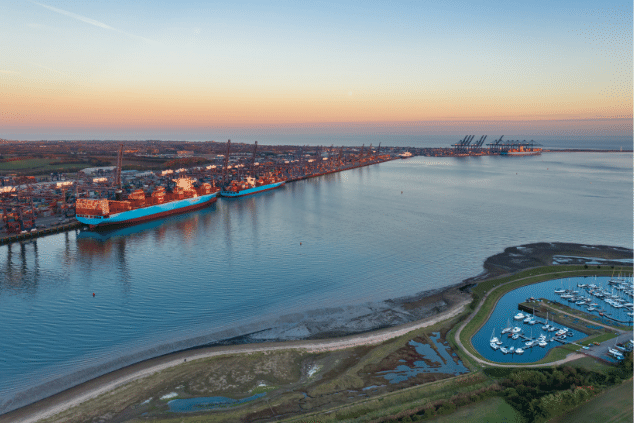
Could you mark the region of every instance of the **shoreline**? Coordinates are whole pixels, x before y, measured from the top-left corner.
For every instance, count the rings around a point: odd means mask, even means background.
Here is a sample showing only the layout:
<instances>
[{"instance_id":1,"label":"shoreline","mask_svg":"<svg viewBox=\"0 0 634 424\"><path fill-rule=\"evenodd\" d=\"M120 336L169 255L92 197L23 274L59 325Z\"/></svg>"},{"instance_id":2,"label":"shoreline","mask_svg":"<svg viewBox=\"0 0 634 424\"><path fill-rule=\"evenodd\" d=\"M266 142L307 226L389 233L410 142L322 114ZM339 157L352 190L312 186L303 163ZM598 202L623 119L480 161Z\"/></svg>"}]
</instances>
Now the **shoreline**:
<instances>
[{"instance_id":1,"label":"shoreline","mask_svg":"<svg viewBox=\"0 0 634 424\"><path fill-rule=\"evenodd\" d=\"M592 257L603 256L609 265L611 256L632 258L632 249L608 246L591 246L568 243L535 243L526 245L506 248L504 252L487 258L483 264L484 271L477 276L468 278L459 283L444 288L380 302L384 308L371 310L371 314L353 317L329 327L312 326L314 333L303 336L290 332L283 326L223 340L217 343L189 348L135 363L94 378L42 399L10 411L0 416L0 422L36 421L60 412L129 382L179 364L185 361L223 355L292 349L300 349L309 352L320 352L337 350L364 345L373 345L400 336L416 329L426 327L460 314L473 301L468 289L480 282L541 265L551 265L553 254L563 254ZM326 310L307 318L315 320L331 317L330 311ZM384 319L377 322L376 316ZM296 326L304 323L290 323ZM358 312L366 311L362 307Z\"/></svg>"},{"instance_id":2,"label":"shoreline","mask_svg":"<svg viewBox=\"0 0 634 424\"><path fill-rule=\"evenodd\" d=\"M304 350L309 353L315 353L345 349L365 345L378 344L390 339L401 336L417 329L427 327L459 315L472 300L464 299L441 314L397 326L354 335L328 339L276 342L267 342L237 345L206 347L173 353L141 362L101 376L34 403L17 409L0 416L0 422L34 422L47 418L119 387L125 384L171 367L190 361L218 356L293 349L294 350Z\"/></svg>"}]
</instances>

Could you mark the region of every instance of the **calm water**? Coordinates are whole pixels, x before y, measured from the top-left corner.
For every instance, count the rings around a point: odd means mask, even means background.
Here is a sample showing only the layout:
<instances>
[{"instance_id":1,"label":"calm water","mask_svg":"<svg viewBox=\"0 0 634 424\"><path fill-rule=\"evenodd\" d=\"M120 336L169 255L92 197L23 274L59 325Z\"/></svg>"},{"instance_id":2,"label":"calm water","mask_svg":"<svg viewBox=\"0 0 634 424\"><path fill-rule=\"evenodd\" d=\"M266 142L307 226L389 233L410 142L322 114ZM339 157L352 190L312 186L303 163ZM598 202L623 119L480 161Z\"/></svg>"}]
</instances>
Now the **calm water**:
<instances>
[{"instance_id":1,"label":"calm water","mask_svg":"<svg viewBox=\"0 0 634 424\"><path fill-rule=\"evenodd\" d=\"M224 407L243 403L255 400L266 395L266 393L262 393L238 400L225 397L204 397L184 399L176 399L168 402L168 405L171 412L193 412L212 409L220 407Z\"/></svg>"},{"instance_id":2,"label":"calm water","mask_svg":"<svg viewBox=\"0 0 634 424\"><path fill-rule=\"evenodd\" d=\"M559 295L553 292L558 288L577 290L585 297L590 297L616 319L624 321L628 320L627 310L613 308L604 302L590 295L583 289L577 287L577 283L594 284L608 289L612 287L607 284L610 277L582 278L577 278L557 279L519 288L504 295L498 302L495 309L488 320L472 339L472 344L484 358L500 362L524 363L537 361L543 358L551 348L562 345L557 342L551 342L544 348L538 346L528 349L521 355L505 355L499 350L493 350L489 345L492 332L500 339L505 347L524 347L525 341L521 339L513 340L504 335L500 334L510 320L510 325L520 327L524 335L535 338L543 334L549 339L553 336L554 332L547 332L542 329L543 324L528 325L512 318L518 311L518 304L531 297L548 299L559 302L571 308L586 311L586 308L562 300ZM571 329L573 336L565 339L567 341L575 341L584 338L587 334ZM607 319L600 319L608 325L615 323ZM559 329L563 327L555 323L548 322ZM588 328L597 328L590 324L582 324ZM631 300L628 296L622 295L623 298ZM545 321L538 317L537 321Z\"/></svg>"},{"instance_id":3,"label":"calm water","mask_svg":"<svg viewBox=\"0 0 634 424\"><path fill-rule=\"evenodd\" d=\"M558 153L526 158L479 157L467 158L419 158L382 164L299 182L249 198L222 200L205 210L102 235L86 232L61 234L0 248L0 413L86 379L139 360L180 349L267 328L267 320L294 312L375 301L452 285L481 272L483 260L509 246L542 241L558 241L625 246L632 245L632 154L578 153Z\"/></svg>"}]
</instances>

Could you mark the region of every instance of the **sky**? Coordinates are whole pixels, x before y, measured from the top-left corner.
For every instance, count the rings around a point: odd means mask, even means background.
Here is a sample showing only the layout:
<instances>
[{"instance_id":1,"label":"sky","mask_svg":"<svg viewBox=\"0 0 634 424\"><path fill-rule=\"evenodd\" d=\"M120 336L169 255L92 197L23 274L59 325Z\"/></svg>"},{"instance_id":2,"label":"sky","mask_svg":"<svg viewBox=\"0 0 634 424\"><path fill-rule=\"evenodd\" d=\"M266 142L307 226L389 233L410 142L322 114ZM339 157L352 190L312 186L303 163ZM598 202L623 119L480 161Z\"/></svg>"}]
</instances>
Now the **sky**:
<instances>
[{"instance_id":1,"label":"sky","mask_svg":"<svg viewBox=\"0 0 634 424\"><path fill-rule=\"evenodd\" d=\"M0 0L0 139L214 139L214 134L236 131L344 131L375 133L386 131L408 134L463 134L474 128L501 134L588 135L632 135L632 1L614 1L496 1L274 1L106 1Z\"/></svg>"}]
</instances>

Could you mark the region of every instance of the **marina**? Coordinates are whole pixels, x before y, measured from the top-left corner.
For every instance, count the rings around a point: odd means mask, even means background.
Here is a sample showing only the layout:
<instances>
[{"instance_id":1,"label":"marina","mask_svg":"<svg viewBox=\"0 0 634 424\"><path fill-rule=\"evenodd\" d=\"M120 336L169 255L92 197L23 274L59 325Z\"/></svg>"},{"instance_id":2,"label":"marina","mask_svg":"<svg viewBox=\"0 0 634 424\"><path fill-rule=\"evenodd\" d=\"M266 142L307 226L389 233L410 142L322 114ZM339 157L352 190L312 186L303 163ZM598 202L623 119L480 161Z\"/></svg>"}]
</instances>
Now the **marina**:
<instances>
[{"instance_id":1,"label":"marina","mask_svg":"<svg viewBox=\"0 0 634 424\"><path fill-rule=\"evenodd\" d=\"M632 209L623 193L631 188L631 155L556 153L524 158L513 163L499 156L442 159L418 157L385 162L289 183L278 189L235 200L222 198L207 208L102 233L78 229L0 246L0 298L1 340L7 341L0 354L0 403L5 409L137 361L179 350L250 335L250 340L292 340L316 335L309 330L315 327L331 334L371 330L372 320L364 327L351 325L387 306L384 301L445 288L482 273L482 261L514 244L568 240L591 244L629 245L633 224L623 219ZM517 304L532 296L559 300L557 282L545 293L528 293L515 301L505 314L481 335L485 349L492 352L489 341L494 326L499 334L508 319L530 337L529 325L512 319L517 312ZM523 339L502 338L504 346L524 349L524 354L503 355L498 348L498 357L529 362L547 349L525 349ZM484 219L473 211L493 208L513 220ZM585 176L588 165L602 173L600 182ZM589 197L584 184L603 197ZM413 319L406 313L397 311L402 322ZM592 212L598 208L605 210L599 218Z\"/></svg>"},{"instance_id":2,"label":"marina","mask_svg":"<svg viewBox=\"0 0 634 424\"><path fill-rule=\"evenodd\" d=\"M607 285L611 277L577 277L566 279L556 279L519 288L507 293L500 299L488 320L472 338L472 343L478 352L487 359L497 362L512 362L521 363L534 362L546 356L547 352L554 347L575 342L587 336L592 330L591 326L576 319L570 321L576 328L571 328L558 324L548 309L542 318L530 313L532 321L518 323L519 320L512 320L521 314L523 316L541 308L539 299L546 299L556 306L560 296L566 293L561 291L562 284L577 287L577 284L585 284L589 289L591 285ZM617 318L598 315L595 317L612 326ZM582 311L586 309L572 301L568 307ZM624 319L624 314L615 308L611 313ZM520 356L516 355L519 347L527 354ZM498 335L495 331L495 327L504 329ZM515 321L514 327L509 330L510 321ZM632 325L632 320L623 322L627 325ZM518 337L514 338L515 333Z\"/></svg>"}]
</instances>

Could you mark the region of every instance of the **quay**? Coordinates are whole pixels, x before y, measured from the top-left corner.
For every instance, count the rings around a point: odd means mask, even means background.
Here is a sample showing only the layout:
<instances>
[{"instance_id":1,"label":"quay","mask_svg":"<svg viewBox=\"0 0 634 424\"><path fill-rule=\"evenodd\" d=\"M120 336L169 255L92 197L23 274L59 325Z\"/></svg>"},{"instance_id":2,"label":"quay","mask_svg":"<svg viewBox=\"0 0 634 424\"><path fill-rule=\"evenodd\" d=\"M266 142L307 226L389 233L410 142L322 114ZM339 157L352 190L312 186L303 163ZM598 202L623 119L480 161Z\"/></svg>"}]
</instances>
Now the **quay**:
<instances>
[{"instance_id":1,"label":"quay","mask_svg":"<svg viewBox=\"0 0 634 424\"><path fill-rule=\"evenodd\" d=\"M138 205L145 204L146 195L155 204L154 193L161 188L171 193L176 178L190 179L195 186L206 185L224 190L230 185L246 190L249 185L261 187L264 181L283 181L289 183L393 160L421 156L529 155L542 153L535 141L517 140L503 141L503 136L485 146L486 134L472 144L476 135L470 135L448 148L381 147L381 142L377 148L368 147L284 146L266 146L258 152L258 144L211 142L169 144L172 142L105 142L92 145L77 143L77 149L84 150L85 160L80 162L75 155L69 155L55 164L68 163L67 172L48 172L58 168L39 171L42 175L30 176L20 172L0 174L0 216L4 225L0 227L0 245L79 227L80 223L53 226L49 217L56 222L75 218L77 199L108 199L114 202L131 202ZM16 165L28 164L32 154L28 143L7 143L9 153L4 160ZM37 144L46 154L58 156L56 143ZM110 157L117 146L116 166L104 157ZM128 169L145 161L141 172ZM124 154L128 155L130 162L124 167ZM98 166L80 168L79 163L83 166L93 164ZM68 149L72 142L63 145ZM127 207L117 203L116 207Z\"/></svg>"},{"instance_id":2,"label":"quay","mask_svg":"<svg viewBox=\"0 0 634 424\"><path fill-rule=\"evenodd\" d=\"M243 181L251 176L282 180L289 183L380 163L405 157L387 147L381 153L381 146L374 150L370 147L353 148L323 149L319 146L310 149L300 147L290 155L279 153L273 158L270 151L261 152L257 157L257 141L252 152L246 153L244 146L239 145L236 153L230 153L231 142L227 141L225 155L217 155L215 159L203 159L212 165L144 172L123 171L123 145L119 146L117 166L102 168L86 168L75 176L63 175L39 178L20 176L0 177L0 217L4 225L0 227L0 245L18 242L60 232L81 228L84 224L75 219L77 199L112 199L124 197L128 193L143 193L161 188L169 190L176 178L190 179L208 187L224 187L228 181ZM175 160L174 165L185 163Z\"/></svg>"},{"instance_id":3,"label":"quay","mask_svg":"<svg viewBox=\"0 0 634 424\"><path fill-rule=\"evenodd\" d=\"M22 241L57 233L64 232L83 227L83 224L77 221L76 221L65 224L59 225L44 229L40 229L35 231L29 231L22 233L10 235L0 238L0 245L8 244L20 241Z\"/></svg>"}]
</instances>

